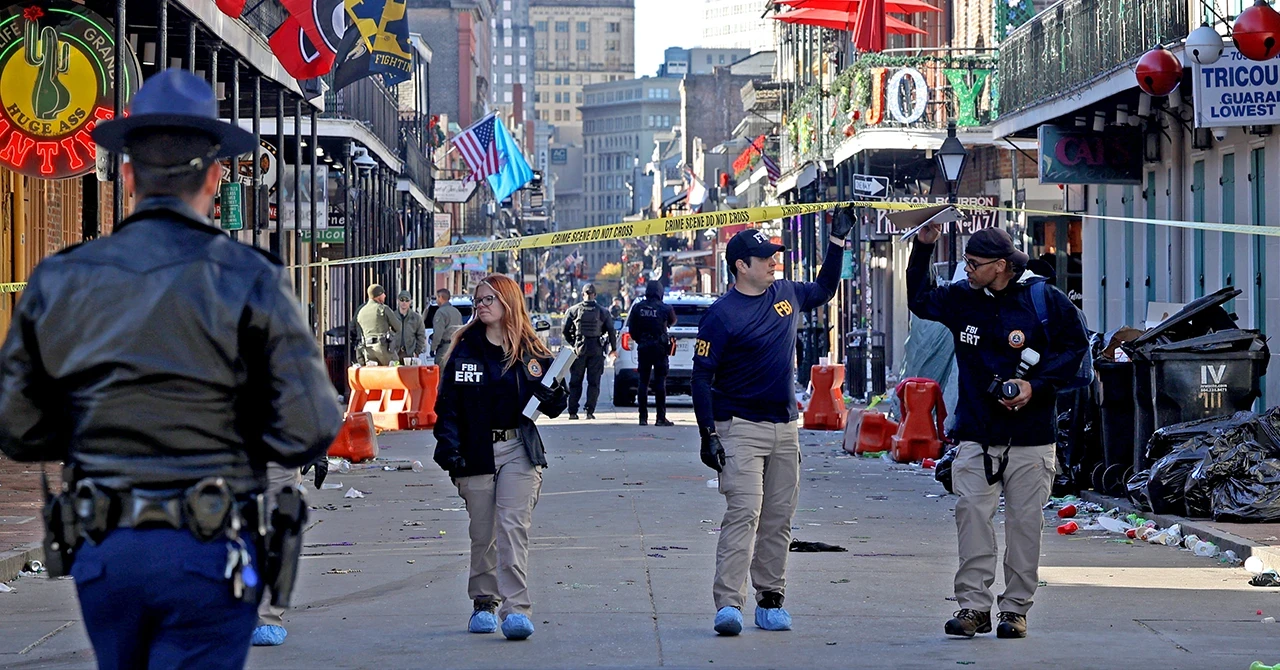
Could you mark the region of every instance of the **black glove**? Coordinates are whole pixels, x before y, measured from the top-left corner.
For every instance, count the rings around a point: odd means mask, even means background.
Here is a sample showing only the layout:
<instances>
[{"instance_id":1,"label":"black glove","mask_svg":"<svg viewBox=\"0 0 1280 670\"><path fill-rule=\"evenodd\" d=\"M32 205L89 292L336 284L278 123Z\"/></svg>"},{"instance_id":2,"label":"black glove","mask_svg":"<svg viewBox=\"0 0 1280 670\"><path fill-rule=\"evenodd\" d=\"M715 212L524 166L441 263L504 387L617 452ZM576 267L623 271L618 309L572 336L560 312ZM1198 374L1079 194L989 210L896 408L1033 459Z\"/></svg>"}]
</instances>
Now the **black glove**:
<instances>
[{"instance_id":1,"label":"black glove","mask_svg":"<svg viewBox=\"0 0 1280 670\"><path fill-rule=\"evenodd\" d=\"M456 471L460 471L466 469L466 462L460 454L454 453L446 456L437 455L435 460L439 466L443 469L451 474Z\"/></svg>"},{"instance_id":2,"label":"black glove","mask_svg":"<svg viewBox=\"0 0 1280 670\"><path fill-rule=\"evenodd\" d=\"M718 435L714 432L703 430L701 433L701 446L700 455L702 462L710 468L718 472L721 472L726 461L725 452Z\"/></svg>"},{"instance_id":3,"label":"black glove","mask_svg":"<svg viewBox=\"0 0 1280 670\"><path fill-rule=\"evenodd\" d=\"M853 207L849 206L836 208L833 215L830 227L830 236L845 240L857 222Z\"/></svg>"},{"instance_id":4,"label":"black glove","mask_svg":"<svg viewBox=\"0 0 1280 670\"><path fill-rule=\"evenodd\" d=\"M568 389L563 380L557 380L549 388L540 383L534 384L534 395L539 401L539 411L550 418L556 418L566 410L568 405Z\"/></svg>"},{"instance_id":5,"label":"black glove","mask_svg":"<svg viewBox=\"0 0 1280 670\"><path fill-rule=\"evenodd\" d=\"M316 489L320 490L327 476L329 469L329 463L326 455L322 455L315 461L306 465L301 468L301 474L306 475L315 466L314 484Z\"/></svg>"}]
</instances>

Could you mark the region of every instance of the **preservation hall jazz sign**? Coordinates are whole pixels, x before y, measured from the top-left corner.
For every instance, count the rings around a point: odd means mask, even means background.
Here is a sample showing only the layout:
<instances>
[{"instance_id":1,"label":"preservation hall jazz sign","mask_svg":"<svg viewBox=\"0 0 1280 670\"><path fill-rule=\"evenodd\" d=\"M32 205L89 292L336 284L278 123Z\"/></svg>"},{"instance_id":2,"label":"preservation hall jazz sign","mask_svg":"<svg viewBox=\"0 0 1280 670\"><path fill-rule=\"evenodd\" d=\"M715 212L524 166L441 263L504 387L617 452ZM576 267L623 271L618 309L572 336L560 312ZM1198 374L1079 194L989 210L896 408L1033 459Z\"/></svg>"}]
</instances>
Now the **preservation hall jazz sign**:
<instances>
[{"instance_id":1,"label":"preservation hall jazz sign","mask_svg":"<svg viewBox=\"0 0 1280 670\"><path fill-rule=\"evenodd\" d=\"M114 116L116 46L113 26L102 17L80 5L64 0L42 0L12 5L0 11L0 165L27 176L48 179L60 179L80 176L95 169L96 147L89 134L96 123ZM127 101L141 83L141 71L128 44L124 46L124 96Z\"/></svg>"}]
</instances>

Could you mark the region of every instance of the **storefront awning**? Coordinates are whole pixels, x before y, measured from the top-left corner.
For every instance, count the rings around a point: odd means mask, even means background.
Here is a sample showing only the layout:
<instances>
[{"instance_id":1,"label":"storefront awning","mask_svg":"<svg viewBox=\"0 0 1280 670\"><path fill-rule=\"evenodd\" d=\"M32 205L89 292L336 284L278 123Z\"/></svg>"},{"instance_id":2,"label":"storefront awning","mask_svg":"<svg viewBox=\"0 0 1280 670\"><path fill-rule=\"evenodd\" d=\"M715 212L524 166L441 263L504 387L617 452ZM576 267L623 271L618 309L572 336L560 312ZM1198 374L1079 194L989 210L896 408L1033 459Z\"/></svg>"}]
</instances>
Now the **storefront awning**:
<instances>
[{"instance_id":1,"label":"storefront awning","mask_svg":"<svg viewBox=\"0 0 1280 670\"><path fill-rule=\"evenodd\" d=\"M928 151L939 149L947 136L946 129L892 128L865 128L843 142L833 150L833 163L838 165L862 152L879 150ZM1005 141L995 139L991 127L977 127L959 130L957 137L964 146L978 146L991 145L1009 148ZM1008 138L1018 149L1033 150L1037 148L1037 142L1033 139Z\"/></svg>"},{"instance_id":2,"label":"storefront awning","mask_svg":"<svg viewBox=\"0 0 1280 670\"><path fill-rule=\"evenodd\" d=\"M817 169L816 164L809 162L799 169L782 176L778 179L777 186L777 193L780 195L796 188L802 188L810 184L816 179L817 173Z\"/></svg>"}]
</instances>

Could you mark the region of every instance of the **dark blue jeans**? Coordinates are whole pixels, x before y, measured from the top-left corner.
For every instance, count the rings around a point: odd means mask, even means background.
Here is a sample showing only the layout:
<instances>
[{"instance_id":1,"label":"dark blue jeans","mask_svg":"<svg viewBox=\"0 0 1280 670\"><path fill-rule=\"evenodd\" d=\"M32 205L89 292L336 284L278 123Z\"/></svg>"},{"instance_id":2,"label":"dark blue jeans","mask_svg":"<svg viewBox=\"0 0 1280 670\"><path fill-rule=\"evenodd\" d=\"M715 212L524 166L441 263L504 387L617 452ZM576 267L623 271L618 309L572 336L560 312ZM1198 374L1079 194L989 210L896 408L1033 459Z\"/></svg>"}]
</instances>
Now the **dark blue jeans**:
<instances>
[{"instance_id":1,"label":"dark blue jeans","mask_svg":"<svg viewBox=\"0 0 1280 670\"><path fill-rule=\"evenodd\" d=\"M228 553L226 539L203 543L186 530L158 529L116 529L97 545L84 542L71 571L77 585L84 621L101 669L164 668L240 669L245 664L257 618L256 605L236 600L224 572ZM250 543L251 556L256 553Z\"/></svg>"}]
</instances>

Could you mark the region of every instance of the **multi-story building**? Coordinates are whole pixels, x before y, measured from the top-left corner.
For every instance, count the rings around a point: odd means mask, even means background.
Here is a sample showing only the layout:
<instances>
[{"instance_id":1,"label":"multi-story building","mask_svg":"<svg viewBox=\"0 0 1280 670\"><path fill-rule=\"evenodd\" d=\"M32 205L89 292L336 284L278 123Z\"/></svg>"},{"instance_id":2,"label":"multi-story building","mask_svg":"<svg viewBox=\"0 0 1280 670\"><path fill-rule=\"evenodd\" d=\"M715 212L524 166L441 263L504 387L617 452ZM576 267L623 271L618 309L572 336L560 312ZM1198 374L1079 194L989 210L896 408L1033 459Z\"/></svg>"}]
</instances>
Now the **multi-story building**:
<instances>
[{"instance_id":1,"label":"multi-story building","mask_svg":"<svg viewBox=\"0 0 1280 670\"><path fill-rule=\"evenodd\" d=\"M753 49L745 48L693 48L671 47L664 51L663 64L659 67L658 76L679 78L691 74L711 74L716 67L723 67L735 64L751 55Z\"/></svg>"},{"instance_id":2,"label":"multi-story building","mask_svg":"<svg viewBox=\"0 0 1280 670\"><path fill-rule=\"evenodd\" d=\"M461 127L466 127L489 111L492 99L492 39L490 34L493 0L416 0L409 5L408 16L411 30L420 33L433 50L433 74L432 99L433 107Z\"/></svg>"},{"instance_id":3,"label":"multi-story building","mask_svg":"<svg viewBox=\"0 0 1280 670\"><path fill-rule=\"evenodd\" d=\"M762 12L768 4L755 0L702 0L703 30L701 46L709 48L743 48L750 51L773 50L778 46L773 21L762 20Z\"/></svg>"},{"instance_id":4,"label":"multi-story building","mask_svg":"<svg viewBox=\"0 0 1280 670\"><path fill-rule=\"evenodd\" d=\"M533 121L536 117L534 106L534 37L533 26L530 21L529 0L500 0L496 4L491 26L493 53L493 104L515 119L525 130L524 144L531 148L534 144Z\"/></svg>"},{"instance_id":5,"label":"multi-story building","mask_svg":"<svg viewBox=\"0 0 1280 670\"><path fill-rule=\"evenodd\" d=\"M535 44L534 63L536 77L535 102L540 120L557 126L561 144L582 144L582 90L585 85L634 78L634 0L530 0L530 18L534 25Z\"/></svg>"},{"instance_id":6,"label":"multi-story building","mask_svg":"<svg viewBox=\"0 0 1280 670\"><path fill-rule=\"evenodd\" d=\"M585 225L592 226L616 223L647 208L653 178L644 167L653 154L656 133L669 132L678 121L680 112L680 80L646 77L584 86L583 123ZM620 259L621 247L617 241L590 243L585 251L588 262L595 269Z\"/></svg>"}]
</instances>

